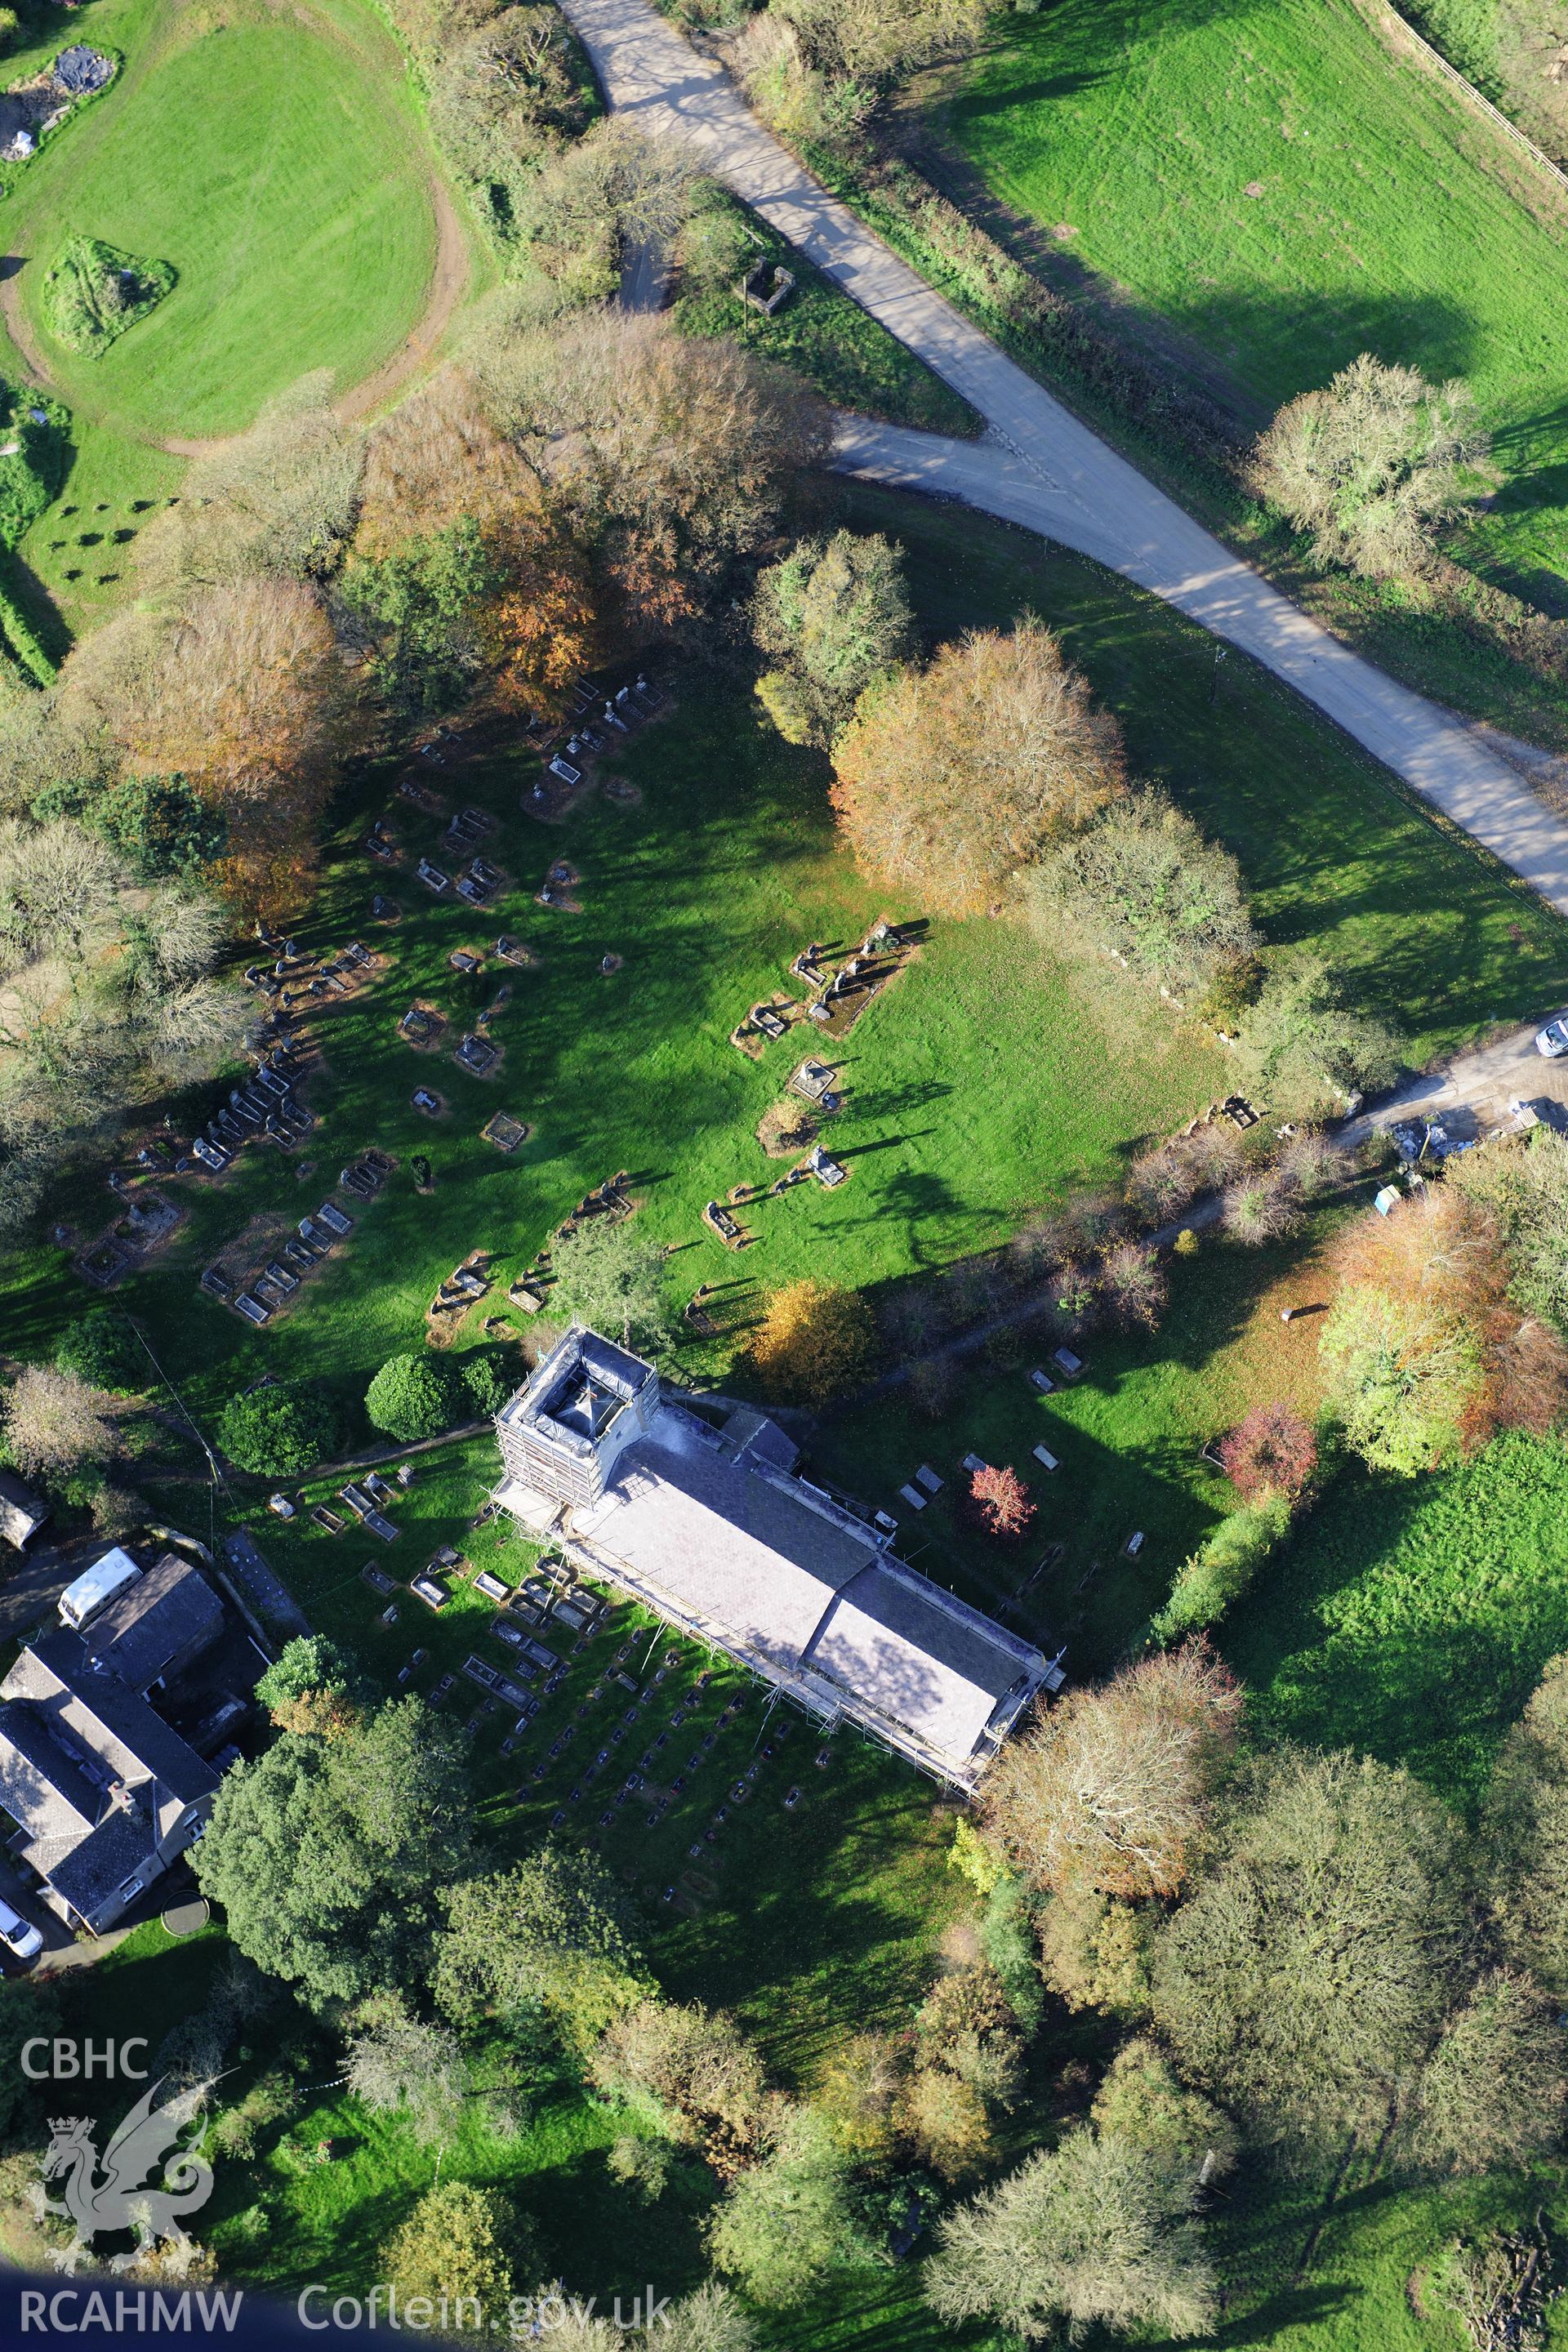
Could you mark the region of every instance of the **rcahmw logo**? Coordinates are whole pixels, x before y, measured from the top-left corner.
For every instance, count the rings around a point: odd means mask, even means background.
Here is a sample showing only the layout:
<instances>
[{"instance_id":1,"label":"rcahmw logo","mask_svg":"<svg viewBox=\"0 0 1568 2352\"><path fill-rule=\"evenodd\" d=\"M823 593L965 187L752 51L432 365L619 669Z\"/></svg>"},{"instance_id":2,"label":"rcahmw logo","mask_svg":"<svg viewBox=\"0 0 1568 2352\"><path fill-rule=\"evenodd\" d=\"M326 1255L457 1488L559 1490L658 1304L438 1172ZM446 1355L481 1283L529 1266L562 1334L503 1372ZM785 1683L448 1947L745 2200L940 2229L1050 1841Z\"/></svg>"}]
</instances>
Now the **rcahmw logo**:
<instances>
[{"instance_id":1,"label":"rcahmw logo","mask_svg":"<svg viewBox=\"0 0 1568 2352\"><path fill-rule=\"evenodd\" d=\"M153 2103L165 2077L147 2090L117 2128L100 2158L93 2120L79 2116L51 2118L51 2138L41 2162L42 2179L29 2190L37 2219L53 2216L71 2221L76 2234L68 2246L50 2249L52 2265L72 2274L98 2235L134 2231L135 2246L110 2258L110 2270L122 2272L163 2243L187 2259L195 2251L183 2219L206 2203L213 2188L212 2169L200 2154L205 2125L192 2141L182 2143L180 2134L193 2121L204 2090L186 2091L156 2106ZM50 2198L47 2184L61 2183L61 2197ZM162 2185L150 2186L150 2179L161 2172Z\"/></svg>"},{"instance_id":2,"label":"rcahmw logo","mask_svg":"<svg viewBox=\"0 0 1568 2352\"><path fill-rule=\"evenodd\" d=\"M49 2294L35 2290L21 2291L21 2332L81 2334L94 2329L120 2336L134 2333L191 2333L195 2310L195 2325L209 2336L219 2329L232 2333L243 2305L243 2290L184 2291L171 2294L156 2289L59 2289Z\"/></svg>"}]
</instances>

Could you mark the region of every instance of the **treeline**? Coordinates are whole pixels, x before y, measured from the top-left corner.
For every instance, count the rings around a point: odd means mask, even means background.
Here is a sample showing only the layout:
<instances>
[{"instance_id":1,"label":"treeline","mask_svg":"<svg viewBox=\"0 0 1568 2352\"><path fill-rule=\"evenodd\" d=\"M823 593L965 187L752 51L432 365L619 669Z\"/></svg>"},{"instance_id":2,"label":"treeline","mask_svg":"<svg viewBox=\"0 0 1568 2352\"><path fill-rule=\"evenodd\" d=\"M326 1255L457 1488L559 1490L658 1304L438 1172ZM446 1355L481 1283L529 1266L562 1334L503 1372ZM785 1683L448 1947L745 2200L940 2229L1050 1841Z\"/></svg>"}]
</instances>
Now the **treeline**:
<instances>
[{"instance_id":1,"label":"treeline","mask_svg":"<svg viewBox=\"0 0 1568 2352\"><path fill-rule=\"evenodd\" d=\"M158 828L147 816L157 788L132 785L90 825L55 812L57 786L41 781L37 818L0 817L0 1234L15 1232L30 1215L47 1179L74 1151L111 1138L127 1108L211 1074L239 1044L247 1018L238 992L216 975L228 924L217 904L153 845L128 856L111 834L118 822L140 844Z\"/></svg>"},{"instance_id":2,"label":"treeline","mask_svg":"<svg viewBox=\"0 0 1568 2352\"><path fill-rule=\"evenodd\" d=\"M1151 1633L1164 1642L1214 1623L1242 1593L1346 1453L1380 1474L1411 1477L1438 1469L1477 1451L1502 1430L1546 1436L1568 1423L1568 1140L1543 1126L1523 1134L1499 1136L1458 1155L1378 1213L1363 1210L1341 1230L1327 1256L1332 1293L1318 1341L1324 1395L1315 1425L1283 1402L1257 1407L1218 1447L1239 1501L1183 1566Z\"/></svg>"},{"instance_id":3,"label":"treeline","mask_svg":"<svg viewBox=\"0 0 1568 2352\"><path fill-rule=\"evenodd\" d=\"M278 1735L264 1755L226 1776L195 1864L263 2001L290 1990L364 2105L450 2147L470 2119L504 2143L562 2090L587 2090L624 2119L605 2158L626 2196L701 2221L715 2279L688 2305L692 2346L752 2345L750 2309L788 2312L922 2236L923 2292L949 2322L986 2319L1032 2339L1096 2325L1194 2336L1214 2324L1219 2290L1205 2219L1214 2188L1237 2162L1327 2171L1357 2148L1395 2178L1429 2181L1553 2158L1568 2106L1568 1661L1554 1660L1500 1754L1473 1830L1405 1770L1361 1758L1248 1742L1242 1692L1200 1641L1147 1659L1041 1710L987 1780L978 1826L960 1819L952 1856L974 1891L974 1956L942 1972L903 2021L847 2022L805 2091L784 2092L732 2017L664 1996L642 1950L624 1891L594 1858L547 1843L497 1869L475 1843L459 1744L417 1699L376 1703L347 1656L313 1636L290 1645L259 1686ZM377 2256L405 2294L544 2295L553 2284L533 2221L513 2195L458 2180L417 2201ZM224 2032L198 2021L167 2053L213 2120L214 2146L245 2155L292 2097L275 2068L223 2105ZM1044 2037L1069 2033L1079 2066L1042 2105Z\"/></svg>"},{"instance_id":4,"label":"treeline","mask_svg":"<svg viewBox=\"0 0 1568 2352\"><path fill-rule=\"evenodd\" d=\"M1163 793L1129 776L1120 730L1043 625L1026 614L1011 632L973 631L918 660L899 551L879 536L805 541L760 574L752 611L753 638L770 663L756 688L768 717L789 740L821 744L833 761L833 809L861 871L928 910L957 916L1019 909L1062 960L1110 963L1237 1039L1237 1076L1287 1118L1343 1111L1366 1087L1384 1084L1397 1066L1398 1043L1382 1021L1348 1004L1336 973L1310 955L1266 963L1238 865Z\"/></svg>"},{"instance_id":5,"label":"treeline","mask_svg":"<svg viewBox=\"0 0 1568 2352\"><path fill-rule=\"evenodd\" d=\"M1244 2147L1254 2161L1327 2168L1356 2147L1409 2179L1472 2175L1551 2158L1561 2146L1568 2078L1562 2003L1564 1928L1562 1792L1568 1757L1568 1665L1556 1660L1503 1750L1473 1833L1405 1771L1367 1759L1285 1747L1258 1752L1242 1740L1242 1694L1201 1644L1187 1644L1055 1705L1003 1757L986 1786L984 1835L1032 1907L1047 1983L1072 2009L1098 2013L1127 2037L1110 2064L1089 2123L946 2222L930 2275L937 2306L954 2318L985 2315L1031 2336L1059 2318L1159 2323L1177 2334L1199 2333L1215 2316L1215 2277L1200 2226L1205 2189Z\"/></svg>"},{"instance_id":6,"label":"treeline","mask_svg":"<svg viewBox=\"0 0 1568 2352\"><path fill-rule=\"evenodd\" d=\"M523 280L543 274L584 301L615 290L624 241L656 235L673 239L686 215L684 194L698 176L689 160L661 154L624 123L605 121L591 68L559 9L546 5L497 5L497 0L384 0L384 9L409 54L426 95L429 128L453 176L464 191L505 272Z\"/></svg>"},{"instance_id":7,"label":"treeline","mask_svg":"<svg viewBox=\"0 0 1568 2352\"><path fill-rule=\"evenodd\" d=\"M251 429L194 465L175 499L137 536L134 601L71 652L56 678L17 625L13 692L0 695L0 799L15 913L0 926L0 994L17 1008L0 1037L0 1227L25 1221L52 1171L110 1137L132 1111L175 1081L214 1070L240 1041L237 1010L190 991L216 958L178 971L139 951L82 896L94 871L121 896L154 885L159 908L218 905L231 922L287 921L313 885L324 813L348 761L479 698L523 721L552 715L585 667L693 640L735 593L735 571L773 534L826 442L823 412L796 383L722 341L684 342L664 320L631 320L605 309L629 243L677 240L705 202L690 162L598 115L590 75L557 10L459 4L392 11L427 89L432 128L479 209L503 263L503 284L476 317L462 355L368 431L343 425L324 376L309 379L267 408ZM27 466L8 481L0 532L24 527L64 446L58 415L10 406ZM61 859L75 865L79 958L68 990L53 986Z\"/></svg>"},{"instance_id":8,"label":"treeline","mask_svg":"<svg viewBox=\"0 0 1568 2352\"><path fill-rule=\"evenodd\" d=\"M1343 1115L1397 1073L1401 1041L1384 1020L1357 1004L1339 972L1311 950L1267 954L1237 862L1165 793L1130 774L1119 728L1045 627L1026 614L1011 632L975 631L920 658L899 549L883 537L842 530L802 540L759 572L751 606L752 637L765 664L754 688L768 720L788 740L826 751L838 827L862 872L915 908L957 916L1013 914L1079 977L1204 1024L1225 1041L1239 1090L1268 1108L1269 1123L1249 1134L1216 1117L1137 1156L1121 1182L1029 1222L1010 1244L903 1288L881 1310L893 1352L912 1361L915 1402L939 1419L951 1405L958 1377L941 1343L954 1332L997 1318L1001 1349L1031 1344L1022 1327L1032 1319L1068 1342L1098 1326L1153 1328L1168 1300L1168 1245L1196 1247L1179 1220L1203 1196L1218 1193L1223 1235L1248 1246L1287 1236L1345 1173L1318 1124ZM754 1370L769 1393L815 1406L856 1386L872 1356L868 1313L826 1285L799 1284L771 1301L753 1350Z\"/></svg>"},{"instance_id":9,"label":"treeline","mask_svg":"<svg viewBox=\"0 0 1568 2352\"><path fill-rule=\"evenodd\" d=\"M972 53L979 45L994 12L990 0L913 0L913 5L893 6L886 0L769 0L769 5L746 16L730 53L731 62L754 108L788 140L841 150L852 146L870 114L896 84L917 68Z\"/></svg>"},{"instance_id":10,"label":"treeline","mask_svg":"<svg viewBox=\"0 0 1568 2352\"><path fill-rule=\"evenodd\" d=\"M121 1307L92 1307L64 1328L49 1362L21 1362L0 1390L0 1462L17 1470L55 1504L89 1510L98 1533L119 1538L145 1520L148 1506L134 1486L140 1459L161 1443L141 1403L158 1374L137 1322ZM382 1365L360 1397L329 1378L302 1376L247 1389L230 1396L216 1417L215 1435L222 1454L249 1475L274 1480L300 1477L380 1435L407 1446L495 1414L523 1377L523 1359L505 1341L481 1344L454 1355L399 1352ZM664 1297L664 1249L625 1227L589 1227L556 1246L552 1295L558 1307L664 1358L673 1343L676 1319Z\"/></svg>"}]
</instances>

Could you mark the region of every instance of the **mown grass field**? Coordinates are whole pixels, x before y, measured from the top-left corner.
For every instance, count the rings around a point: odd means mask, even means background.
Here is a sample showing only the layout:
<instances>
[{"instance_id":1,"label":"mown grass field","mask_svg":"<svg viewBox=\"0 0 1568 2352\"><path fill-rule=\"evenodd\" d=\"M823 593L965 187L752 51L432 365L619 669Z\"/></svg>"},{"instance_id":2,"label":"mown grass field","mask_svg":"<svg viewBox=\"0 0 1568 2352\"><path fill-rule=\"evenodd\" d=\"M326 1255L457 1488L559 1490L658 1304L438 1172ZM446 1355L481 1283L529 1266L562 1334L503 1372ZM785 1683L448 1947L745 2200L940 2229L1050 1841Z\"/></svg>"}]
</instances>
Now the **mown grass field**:
<instances>
[{"instance_id":1,"label":"mown grass field","mask_svg":"<svg viewBox=\"0 0 1568 2352\"><path fill-rule=\"evenodd\" d=\"M84 415L145 436L213 436L247 425L262 401L312 369L330 368L347 389L385 360L421 314L435 257L435 227L420 131L404 91L389 37L352 0L334 0L288 18L249 0L184 11L151 0L118 0L88 27L92 38L125 50L122 76L18 173L7 207L8 249L24 257L20 301L59 391ZM174 265L179 279L167 299L100 359L85 359L63 348L41 322L42 273L68 228Z\"/></svg>"},{"instance_id":2,"label":"mown grass field","mask_svg":"<svg viewBox=\"0 0 1568 2352\"><path fill-rule=\"evenodd\" d=\"M943 118L967 156L1007 205L1059 238L1062 250L1184 337L1237 389L1244 411L1259 420L1363 351L1470 383L1494 431L1507 484L1473 536L1479 560L1558 600L1568 546L1568 278L1560 194L1437 77L1394 54L1352 0L1282 0L1264 10L1211 0L1064 0L1038 15L1008 19L1005 38L974 67Z\"/></svg>"},{"instance_id":3,"label":"mown grass field","mask_svg":"<svg viewBox=\"0 0 1568 2352\"><path fill-rule=\"evenodd\" d=\"M112 613L133 591L132 554L135 537L165 501L177 497L186 460L105 427L74 425L70 471L59 495L20 541L21 561L58 611L71 637L81 635ZM53 650L62 654L69 639L63 636Z\"/></svg>"}]
</instances>

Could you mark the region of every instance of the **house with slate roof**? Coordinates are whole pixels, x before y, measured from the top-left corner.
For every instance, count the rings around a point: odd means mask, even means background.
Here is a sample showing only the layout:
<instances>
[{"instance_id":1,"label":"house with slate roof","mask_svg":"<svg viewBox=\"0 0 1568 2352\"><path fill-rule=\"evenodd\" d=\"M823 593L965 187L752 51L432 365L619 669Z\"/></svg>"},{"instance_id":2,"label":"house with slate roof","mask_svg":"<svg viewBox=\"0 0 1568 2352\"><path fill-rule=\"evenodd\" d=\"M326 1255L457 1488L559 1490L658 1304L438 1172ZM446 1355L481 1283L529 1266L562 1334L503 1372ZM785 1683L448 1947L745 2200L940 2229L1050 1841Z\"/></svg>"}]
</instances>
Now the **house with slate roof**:
<instances>
[{"instance_id":1,"label":"house with slate roof","mask_svg":"<svg viewBox=\"0 0 1568 2352\"><path fill-rule=\"evenodd\" d=\"M0 1685L0 1806L17 1826L7 1851L41 1881L44 1897L69 1927L101 1934L202 1834L221 1775L212 1756L247 1711L248 1692L264 1660L197 1568L171 1551L114 1597L79 1633L62 1625L26 1644Z\"/></svg>"}]
</instances>

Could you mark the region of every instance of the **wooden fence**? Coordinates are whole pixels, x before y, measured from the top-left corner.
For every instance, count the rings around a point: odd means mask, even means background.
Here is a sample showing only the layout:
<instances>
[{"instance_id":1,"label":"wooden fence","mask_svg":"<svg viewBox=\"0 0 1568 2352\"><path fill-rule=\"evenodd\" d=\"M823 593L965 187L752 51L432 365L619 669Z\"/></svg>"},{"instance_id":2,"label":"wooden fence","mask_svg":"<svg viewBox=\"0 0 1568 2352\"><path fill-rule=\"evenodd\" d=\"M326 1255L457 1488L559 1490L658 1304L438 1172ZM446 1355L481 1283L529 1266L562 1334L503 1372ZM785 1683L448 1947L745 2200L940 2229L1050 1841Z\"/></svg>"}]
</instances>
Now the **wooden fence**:
<instances>
[{"instance_id":1,"label":"wooden fence","mask_svg":"<svg viewBox=\"0 0 1568 2352\"><path fill-rule=\"evenodd\" d=\"M1489 100L1437 50L1421 36L1404 16L1385 0L1377 0L1378 12L1444 77L1521 149L1567 193L1568 174L1503 112Z\"/></svg>"}]
</instances>

